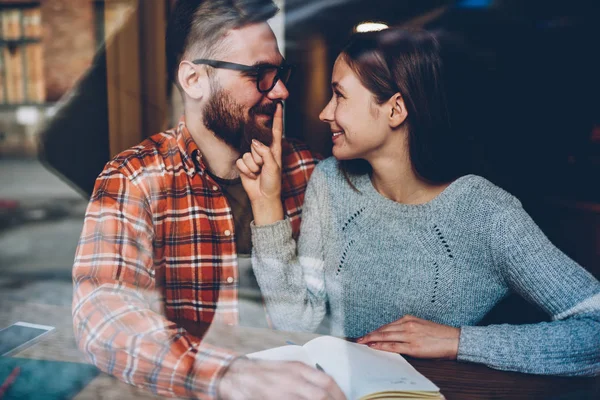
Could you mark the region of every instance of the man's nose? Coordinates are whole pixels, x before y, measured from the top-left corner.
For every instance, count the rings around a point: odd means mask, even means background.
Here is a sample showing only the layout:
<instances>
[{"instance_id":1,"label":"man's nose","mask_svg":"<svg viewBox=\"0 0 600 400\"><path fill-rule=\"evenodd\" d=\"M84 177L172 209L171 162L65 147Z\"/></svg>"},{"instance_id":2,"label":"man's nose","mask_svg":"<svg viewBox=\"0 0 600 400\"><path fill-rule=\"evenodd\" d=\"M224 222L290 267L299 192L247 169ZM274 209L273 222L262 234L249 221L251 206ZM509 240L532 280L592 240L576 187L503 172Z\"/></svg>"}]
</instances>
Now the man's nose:
<instances>
[{"instance_id":1,"label":"man's nose","mask_svg":"<svg viewBox=\"0 0 600 400\"><path fill-rule=\"evenodd\" d=\"M280 80L279 79L273 88L267 95L268 98L272 100L286 100L289 96L289 92L285 84Z\"/></svg>"}]
</instances>

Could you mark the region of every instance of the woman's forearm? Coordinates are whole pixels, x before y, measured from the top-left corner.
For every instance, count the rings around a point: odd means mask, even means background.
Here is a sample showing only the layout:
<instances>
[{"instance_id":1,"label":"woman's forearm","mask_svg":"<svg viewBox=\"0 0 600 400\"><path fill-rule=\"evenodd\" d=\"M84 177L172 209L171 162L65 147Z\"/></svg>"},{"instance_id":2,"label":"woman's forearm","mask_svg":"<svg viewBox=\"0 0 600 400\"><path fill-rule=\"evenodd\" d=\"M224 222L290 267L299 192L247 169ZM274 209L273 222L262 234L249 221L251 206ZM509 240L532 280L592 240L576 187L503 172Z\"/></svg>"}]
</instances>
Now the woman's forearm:
<instances>
[{"instance_id":1,"label":"woman's forearm","mask_svg":"<svg viewBox=\"0 0 600 400\"><path fill-rule=\"evenodd\" d=\"M278 200L263 200L255 201L251 203L253 214L255 226L269 225L284 219L283 206L281 200L277 199Z\"/></svg>"}]
</instances>

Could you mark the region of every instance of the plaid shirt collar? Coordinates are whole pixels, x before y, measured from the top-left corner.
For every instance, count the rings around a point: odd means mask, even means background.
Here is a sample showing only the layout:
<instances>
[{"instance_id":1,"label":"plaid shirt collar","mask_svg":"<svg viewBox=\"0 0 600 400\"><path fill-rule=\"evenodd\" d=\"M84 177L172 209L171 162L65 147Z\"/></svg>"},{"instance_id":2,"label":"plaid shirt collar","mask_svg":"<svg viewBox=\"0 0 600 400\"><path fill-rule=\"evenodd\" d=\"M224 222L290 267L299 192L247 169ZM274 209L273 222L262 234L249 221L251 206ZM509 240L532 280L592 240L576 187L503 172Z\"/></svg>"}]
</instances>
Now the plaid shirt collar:
<instances>
[{"instance_id":1,"label":"plaid shirt collar","mask_svg":"<svg viewBox=\"0 0 600 400\"><path fill-rule=\"evenodd\" d=\"M206 166L202 158L202 154L187 127L185 120L185 116L182 116L179 121L176 132L177 144L182 157L182 161L187 174L191 178L197 173L202 176L206 170Z\"/></svg>"}]
</instances>

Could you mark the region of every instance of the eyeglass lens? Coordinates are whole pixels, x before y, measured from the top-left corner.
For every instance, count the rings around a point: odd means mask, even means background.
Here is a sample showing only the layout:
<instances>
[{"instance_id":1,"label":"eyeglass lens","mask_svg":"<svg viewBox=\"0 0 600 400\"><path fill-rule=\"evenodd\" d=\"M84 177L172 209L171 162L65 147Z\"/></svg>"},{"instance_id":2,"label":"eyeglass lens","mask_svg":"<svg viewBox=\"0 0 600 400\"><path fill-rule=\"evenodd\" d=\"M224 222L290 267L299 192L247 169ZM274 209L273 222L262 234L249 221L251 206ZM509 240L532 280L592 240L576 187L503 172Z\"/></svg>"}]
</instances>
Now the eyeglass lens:
<instances>
[{"instance_id":1,"label":"eyeglass lens","mask_svg":"<svg viewBox=\"0 0 600 400\"><path fill-rule=\"evenodd\" d=\"M276 83L278 79L282 81L285 85L290 78L291 72L291 68L284 68L283 70L276 68L265 68L258 77L258 86L259 90L264 92L272 90Z\"/></svg>"}]
</instances>

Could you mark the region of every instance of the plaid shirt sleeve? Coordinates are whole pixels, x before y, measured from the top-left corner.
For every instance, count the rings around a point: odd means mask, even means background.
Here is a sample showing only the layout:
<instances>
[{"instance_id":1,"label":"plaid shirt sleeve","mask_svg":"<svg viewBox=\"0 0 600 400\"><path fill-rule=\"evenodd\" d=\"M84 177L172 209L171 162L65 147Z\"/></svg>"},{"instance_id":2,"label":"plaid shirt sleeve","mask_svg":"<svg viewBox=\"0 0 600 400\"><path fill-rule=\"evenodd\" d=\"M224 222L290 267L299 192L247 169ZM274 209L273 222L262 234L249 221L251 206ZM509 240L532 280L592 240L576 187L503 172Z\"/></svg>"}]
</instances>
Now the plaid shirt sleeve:
<instances>
[{"instance_id":1,"label":"plaid shirt sleeve","mask_svg":"<svg viewBox=\"0 0 600 400\"><path fill-rule=\"evenodd\" d=\"M121 380L161 395L210 399L215 398L218 380L234 357L233 353L209 346L164 317L159 310L153 256L153 220L147 195L133 174L129 177L126 169L109 163L98 179L87 210L83 229L75 257L73 272L74 287L73 314L75 336L80 348L97 367Z\"/></svg>"}]
</instances>

